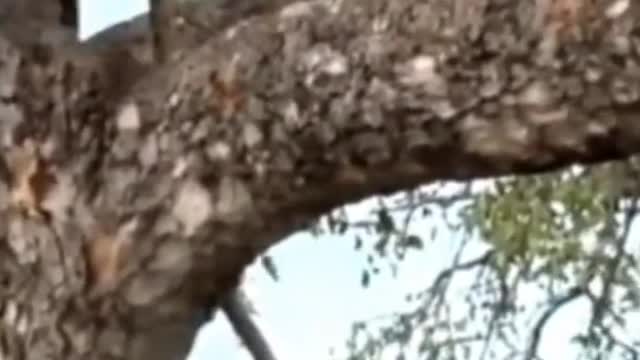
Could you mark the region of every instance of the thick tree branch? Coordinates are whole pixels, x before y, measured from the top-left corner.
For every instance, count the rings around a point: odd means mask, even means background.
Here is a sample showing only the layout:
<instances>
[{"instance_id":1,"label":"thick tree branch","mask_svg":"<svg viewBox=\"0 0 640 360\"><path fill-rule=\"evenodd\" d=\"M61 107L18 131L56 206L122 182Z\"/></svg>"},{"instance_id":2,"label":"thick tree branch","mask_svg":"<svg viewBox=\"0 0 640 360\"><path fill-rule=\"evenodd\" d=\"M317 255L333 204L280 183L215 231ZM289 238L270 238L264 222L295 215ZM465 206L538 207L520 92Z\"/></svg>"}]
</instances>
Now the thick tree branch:
<instances>
[{"instance_id":1,"label":"thick tree branch","mask_svg":"<svg viewBox=\"0 0 640 360\"><path fill-rule=\"evenodd\" d=\"M53 49L50 59L35 59L0 40L0 109L3 156L0 186L0 227L9 260L1 266L12 298L0 297L2 312L12 303L14 316L3 334L16 334L16 354L28 348L70 359L81 358L91 348L93 358L148 359L161 324L170 323L183 330L172 336L170 356L183 353L192 336L190 320L206 298L236 285L242 270L260 253L331 208L377 193L387 193L434 181L544 171L575 163L588 163L625 157L640 150L638 48L639 10L635 2L614 2L503 0L464 1L460 0L346 0L334 2L303 2L234 26L177 61L156 69L142 66L139 81L121 74L128 62L111 61L131 52ZM41 337L27 337L22 324Z\"/></svg>"}]
</instances>

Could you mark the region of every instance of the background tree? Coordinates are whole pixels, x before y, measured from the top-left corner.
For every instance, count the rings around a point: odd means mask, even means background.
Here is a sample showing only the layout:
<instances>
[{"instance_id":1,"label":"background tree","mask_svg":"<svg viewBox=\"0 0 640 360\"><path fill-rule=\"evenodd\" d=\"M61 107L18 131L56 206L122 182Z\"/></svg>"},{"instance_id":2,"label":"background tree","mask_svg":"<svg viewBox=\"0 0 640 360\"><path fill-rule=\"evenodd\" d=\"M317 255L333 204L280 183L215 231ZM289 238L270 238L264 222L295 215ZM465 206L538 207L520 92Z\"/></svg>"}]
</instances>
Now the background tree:
<instances>
[{"instance_id":1,"label":"background tree","mask_svg":"<svg viewBox=\"0 0 640 360\"><path fill-rule=\"evenodd\" d=\"M2 353L11 359L30 358L162 359L185 355L194 333L193 318L210 297L232 289L245 266L284 236L305 227L332 208L372 195L404 190L433 181L541 172L576 163L591 163L628 157L639 148L635 113L639 84L635 81L637 5L623 1L582 2L480 1L348 1L337 3L304 3L268 12L213 35L198 49L184 49L163 68L146 63L132 39L102 46L102 40L84 45L50 36L67 31L66 1L9 1L0 43L2 89L2 181L0 185L2 236ZM523 268L527 277L541 263L557 266L578 257L569 245L549 246L548 236L568 229L543 223L544 211L530 215L540 227L533 237L519 233L520 220L500 215L518 203L505 195L479 201L469 218L488 211L495 223L476 223L495 250L486 258L499 282ZM379 211L381 232L391 233L391 216ZM597 215L580 213L579 219L595 227ZM404 238L404 243L417 244L417 237ZM516 236L517 246L504 244ZM189 20L186 12L175 19Z\"/></svg>"},{"instance_id":2,"label":"background tree","mask_svg":"<svg viewBox=\"0 0 640 360\"><path fill-rule=\"evenodd\" d=\"M581 298L589 303L589 323L573 339L582 348L579 359L637 359L640 340L629 324L633 324L639 309L638 243L629 234L637 213L637 158L624 162L610 163L595 167L579 168L538 176L502 178L491 181L489 186L462 186L453 194L441 195L442 190L412 192L394 206L378 208L379 220L369 224L379 235L380 240L371 245L372 264L386 260L400 266L405 252L417 248L423 249L426 262L440 255L429 252L428 234L407 232L411 217L421 213L430 216L445 213L456 222L450 223L451 233L461 232L467 235L460 243L452 264L421 292L407 296L415 309L374 321L355 324L350 345L353 359L374 359L390 347L402 358L452 359L465 358L536 359L540 339L546 329L550 318ZM379 269L364 269L365 286ZM342 230L350 228L349 222L342 218L339 222ZM544 301L535 301L531 294L535 294Z\"/></svg>"}]
</instances>

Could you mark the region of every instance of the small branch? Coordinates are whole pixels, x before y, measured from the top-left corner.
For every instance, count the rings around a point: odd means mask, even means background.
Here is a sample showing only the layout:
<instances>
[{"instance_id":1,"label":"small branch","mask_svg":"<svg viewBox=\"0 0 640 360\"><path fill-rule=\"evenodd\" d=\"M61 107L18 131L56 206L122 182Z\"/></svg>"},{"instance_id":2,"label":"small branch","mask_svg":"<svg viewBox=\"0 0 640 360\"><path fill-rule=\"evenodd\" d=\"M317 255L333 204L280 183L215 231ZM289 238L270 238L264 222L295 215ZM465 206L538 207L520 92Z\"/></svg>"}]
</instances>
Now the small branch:
<instances>
[{"instance_id":1,"label":"small branch","mask_svg":"<svg viewBox=\"0 0 640 360\"><path fill-rule=\"evenodd\" d=\"M598 325L598 329L614 344L619 347L627 354L630 356L630 360L640 360L640 351L637 350L637 348L624 342L616 337L607 326Z\"/></svg>"},{"instance_id":2,"label":"small branch","mask_svg":"<svg viewBox=\"0 0 640 360\"><path fill-rule=\"evenodd\" d=\"M497 323L501 316L504 315L505 311L509 305L509 289L506 282L506 275L498 273L499 289L499 298L497 304L493 308L492 314L487 329L486 334L484 338L484 345L479 358L480 360L484 360L488 353L491 341L496 329Z\"/></svg>"},{"instance_id":3,"label":"small branch","mask_svg":"<svg viewBox=\"0 0 640 360\"><path fill-rule=\"evenodd\" d=\"M460 263L454 263L454 265L440 272L436 278L432 286L432 289L436 289L441 286L441 284L450 279L456 272L465 271L469 270L475 267L484 265L488 264L494 255L495 251L493 250L489 250L485 252L485 253L478 257L469 261Z\"/></svg>"},{"instance_id":4,"label":"small branch","mask_svg":"<svg viewBox=\"0 0 640 360\"><path fill-rule=\"evenodd\" d=\"M578 287L573 287L563 296L552 303L546 310L534 326L532 333L530 342L524 357L525 360L530 360L537 359L537 350L543 330L550 318L565 305L576 299L585 293L583 288Z\"/></svg>"},{"instance_id":5,"label":"small branch","mask_svg":"<svg viewBox=\"0 0 640 360\"><path fill-rule=\"evenodd\" d=\"M638 201L634 200L632 204L626 209L623 221L623 230L617 239L614 257L607 262L606 272L603 277L603 287L602 291L593 304L593 310L589 328L592 329L595 325L600 324L605 313L609 306L612 288L617 272L626 252L625 247L629 238L631 226L638 209Z\"/></svg>"}]
</instances>

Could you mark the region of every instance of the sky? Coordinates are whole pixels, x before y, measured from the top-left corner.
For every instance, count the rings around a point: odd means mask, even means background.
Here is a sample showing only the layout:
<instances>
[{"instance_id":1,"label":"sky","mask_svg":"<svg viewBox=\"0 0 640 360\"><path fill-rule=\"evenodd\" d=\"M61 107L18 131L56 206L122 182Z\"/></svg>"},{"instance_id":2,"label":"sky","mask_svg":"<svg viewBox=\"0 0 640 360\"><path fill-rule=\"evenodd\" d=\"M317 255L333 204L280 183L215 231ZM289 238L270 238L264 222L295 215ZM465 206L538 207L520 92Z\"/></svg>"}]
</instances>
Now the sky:
<instances>
[{"instance_id":1,"label":"sky","mask_svg":"<svg viewBox=\"0 0 640 360\"><path fill-rule=\"evenodd\" d=\"M395 277L386 271L367 289L360 288L360 274L367 261L362 254L354 251L353 236L338 236L326 235L316 238L307 233L294 234L268 252L275 260L281 276L278 282L273 281L260 266L251 267L246 274L245 288L260 314L255 317L271 344L279 360L294 360L298 359L319 360L330 359L329 352L333 346L340 353L354 321L368 319L403 308L405 293L423 289L443 267L449 263L454 251L457 234L448 233L441 219L427 218L413 223L414 230L427 232L434 226L441 230L437 240L429 245L424 253L416 253L406 258ZM573 334L571 330L587 321L588 308L585 302L576 304L552 318L539 350L542 359L575 359L575 348L569 345L569 339ZM206 325L201 331L188 360L222 359L235 360L250 360L249 355L240 346L224 317L218 316L216 322ZM147 10L146 0L82 0L81 5L81 36L85 37L115 22L125 20ZM372 208L372 199L349 207L350 214L366 216Z\"/></svg>"}]
</instances>

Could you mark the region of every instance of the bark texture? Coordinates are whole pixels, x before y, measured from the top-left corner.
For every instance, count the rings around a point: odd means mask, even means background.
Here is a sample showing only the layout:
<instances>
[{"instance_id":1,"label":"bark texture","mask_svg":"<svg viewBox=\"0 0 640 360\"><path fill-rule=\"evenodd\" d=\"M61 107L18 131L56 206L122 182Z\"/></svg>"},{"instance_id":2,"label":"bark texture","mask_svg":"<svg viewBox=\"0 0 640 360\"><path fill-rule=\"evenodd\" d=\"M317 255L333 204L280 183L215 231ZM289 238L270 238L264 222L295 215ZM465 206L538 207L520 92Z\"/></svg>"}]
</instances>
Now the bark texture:
<instances>
[{"instance_id":1,"label":"bark texture","mask_svg":"<svg viewBox=\"0 0 640 360\"><path fill-rule=\"evenodd\" d=\"M588 163L626 157L640 150L640 63L640 3L622 0L341 0L296 3L234 25L162 67L154 68L128 46L100 46L102 39L85 45L45 46L37 55L20 47L8 32L0 34L0 293L0 353L3 359L179 359L185 356L196 328L196 318L207 299L235 285L243 269L260 253L333 207L374 194L392 192L439 180L541 172L574 163Z\"/></svg>"}]
</instances>

